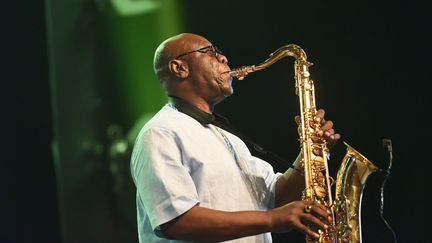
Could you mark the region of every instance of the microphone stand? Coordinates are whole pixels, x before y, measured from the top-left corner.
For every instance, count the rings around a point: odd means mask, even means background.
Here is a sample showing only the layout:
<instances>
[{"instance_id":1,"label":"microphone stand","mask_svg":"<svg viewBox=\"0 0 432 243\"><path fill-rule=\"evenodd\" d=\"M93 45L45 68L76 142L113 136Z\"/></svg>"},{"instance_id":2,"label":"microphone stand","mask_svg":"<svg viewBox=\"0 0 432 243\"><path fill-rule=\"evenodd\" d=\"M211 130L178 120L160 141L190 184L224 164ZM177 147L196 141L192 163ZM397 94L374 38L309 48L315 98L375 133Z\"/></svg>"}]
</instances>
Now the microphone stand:
<instances>
[{"instance_id":1,"label":"microphone stand","mask_svg":"<svg viewBox=\"0 0 432 243\"><path fill-rule=\"evenodd\" d=\"M384 174L384 179L381 186L380 193L381 197L380 198L380 217L384 222L388 229L389 228L393 235L394 241L396 243L397 243L397 237L395 232L387 221L384 217L384 187L387 180L390 174L392 165L393 157L392 148L392 144L391 139L384 138L382 141L384 149L385 149L388 154L389 161L387 169L384 171L383 176Z\"/></svg>"}]
</instances>

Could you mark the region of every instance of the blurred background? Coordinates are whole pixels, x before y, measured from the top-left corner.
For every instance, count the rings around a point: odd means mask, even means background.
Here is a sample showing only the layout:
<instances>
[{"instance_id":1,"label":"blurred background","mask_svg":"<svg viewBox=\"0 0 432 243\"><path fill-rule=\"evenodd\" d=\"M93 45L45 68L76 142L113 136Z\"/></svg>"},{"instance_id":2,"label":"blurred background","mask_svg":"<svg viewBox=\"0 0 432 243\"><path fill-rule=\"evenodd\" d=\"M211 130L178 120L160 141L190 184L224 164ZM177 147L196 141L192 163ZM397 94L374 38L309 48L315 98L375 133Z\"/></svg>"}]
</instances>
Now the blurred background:
<instances>
[{"instance_id":1,"label":"blurred background","mask_svg":"<svg viewBox=\"0 0 432 243\"><path fill-rule=\"evenodd\" d=\"M426 236L428 177L430 158L427 153L430 148L428 120L430 97L430 15L427 7L417 1L377 1L370 3L363 1L271 1L123 0L36 0L27 2L7 2L3 4L1 27L3 64L1 81L2 119L2 145L0 175L1 189L0 242L59 242L63 243L110 242L137 242L135 206L135 190L129 174L129 154L138 129L167 101L152 71L153 52L159 43L170 36L183 32L192 32L206 37L226 54L232 67L261 63L280 46L292 43L300 45L314 64L310 69L316 90L317 105L327 110L326 117L333 120L341 137L383 170L388 169L389 157L382 145L382 138L392 139L394 160L384 191L384 215L400 242L430 242ZM294 118L299 108L294 86L292 58L285 58L265 70L249 75L245 81L233 83L235 94L216 107L216 111L229 118L236 127L258 144L290 161L296 157L299 148ZM364 242L394 242L393 234L380 217L380 188L384 180L382 175L374 174L369 177L363 196L362 226ZM333 147L330 167L334 175L345 152L343 142ZM284 234L274 234L274 242L304 242L304 236L295 231ZM284 171L289 165L270 162L277 171Z\"/></svg>"}]
</instances>

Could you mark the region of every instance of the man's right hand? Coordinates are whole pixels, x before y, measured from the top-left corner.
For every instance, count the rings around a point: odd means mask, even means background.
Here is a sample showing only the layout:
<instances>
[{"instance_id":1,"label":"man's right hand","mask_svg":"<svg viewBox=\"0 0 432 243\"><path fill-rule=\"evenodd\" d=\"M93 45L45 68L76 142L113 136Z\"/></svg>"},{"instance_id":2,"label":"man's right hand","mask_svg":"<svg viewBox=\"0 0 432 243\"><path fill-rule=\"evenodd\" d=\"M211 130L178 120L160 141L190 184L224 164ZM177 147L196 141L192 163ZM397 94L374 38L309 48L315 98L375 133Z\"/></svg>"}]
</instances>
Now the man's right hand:
<instances>
[{"instance_id":1,"label":"man's right hand","mask_svg":"<svg viewBox=\"0 0 432 243\"><path fill-rule=\"evenodd\" d=\"M282 206L268 211L271 221L271 226L272 232L286 232L295 229L313 238L319 239L319 234L312 229L320 229L325 231L329 229L332 222L332 217L331 213L327 208L320 204L312 201L295 201Z\"/></svg>"}]
</instances>

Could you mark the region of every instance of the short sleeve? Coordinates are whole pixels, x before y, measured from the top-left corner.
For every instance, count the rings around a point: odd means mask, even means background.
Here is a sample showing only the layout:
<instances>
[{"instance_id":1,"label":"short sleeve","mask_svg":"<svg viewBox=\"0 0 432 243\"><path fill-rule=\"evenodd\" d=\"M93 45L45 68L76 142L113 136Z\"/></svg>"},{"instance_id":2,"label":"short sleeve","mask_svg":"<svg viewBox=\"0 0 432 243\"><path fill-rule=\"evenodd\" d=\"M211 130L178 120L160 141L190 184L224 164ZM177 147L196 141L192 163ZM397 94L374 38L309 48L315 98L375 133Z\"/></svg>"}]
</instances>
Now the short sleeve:
<instances>
[{"instance_id":1,"label":"short sleeve","mask_svg":"<svg viewBox=\"0 0 432 243\"><path fill-rule=\"evenodd\" d=\"M154 230L158 229L160 225L169 221L181 215L199 203L196 187L190 175L182 162L182 149L180 141L174 133L170 131L158 128L142 131L137 138L132 155L131 162L131 173L137 189L137 200L140 200L151 225Z\"/></svg>"},{"instance_id":2,"label":"short sleeve","mask_svg":"<svg viewBox=\"0 0 432 243\"><path fill-rule=\"evenodd\" d=\"M266 161L254 156L252 156L248 148L244 142L236 136L233 135L227 132L227 134L233 142L241 162L246 162L246 172L253 182L258 191L262 194L261 204L265 206L265 209L269 209L274 207L275 203L276 183L278 179L282 174L281 172L275 173L273 168L271 164Z\"/></svg>"},{"instance_id":3,"label":"short sleeve","mask_svg":"<svg viewBox=\"0 0 432 243\"><path fill-rule=\"evenodd\" d=\"M275 173L273 167L267 162L259 158L252 156L251 157L250 163L255 167L255 173L260 175L264 184L266 189L265 191L266 193L264 199L264 203L267 205L268 209L274 208L275 204L276 190L276 183L280 176L283 174L279 172Z\"/></svg>"}]
</instances>

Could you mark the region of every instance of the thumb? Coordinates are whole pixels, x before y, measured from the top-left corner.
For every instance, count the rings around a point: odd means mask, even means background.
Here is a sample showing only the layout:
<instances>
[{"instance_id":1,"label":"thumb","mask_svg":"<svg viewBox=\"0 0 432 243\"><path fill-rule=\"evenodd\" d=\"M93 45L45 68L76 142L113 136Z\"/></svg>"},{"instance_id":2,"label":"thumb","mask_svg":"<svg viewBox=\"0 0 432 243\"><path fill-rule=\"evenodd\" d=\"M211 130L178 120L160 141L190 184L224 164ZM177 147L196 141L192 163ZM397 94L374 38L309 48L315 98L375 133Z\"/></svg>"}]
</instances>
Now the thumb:
<instances>
[{"instance_id":1,"label":"thumb","mask_svg":"<svg viewBox=\"0 0 432 243\"><path fill-rule=\"evenodd\" d=\"M300 125L301 121L300 116L298 115L296 116L295 117L295 121L297 125Z\"/></svg>"}]
</instances>

